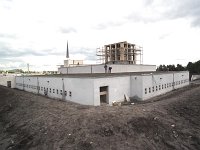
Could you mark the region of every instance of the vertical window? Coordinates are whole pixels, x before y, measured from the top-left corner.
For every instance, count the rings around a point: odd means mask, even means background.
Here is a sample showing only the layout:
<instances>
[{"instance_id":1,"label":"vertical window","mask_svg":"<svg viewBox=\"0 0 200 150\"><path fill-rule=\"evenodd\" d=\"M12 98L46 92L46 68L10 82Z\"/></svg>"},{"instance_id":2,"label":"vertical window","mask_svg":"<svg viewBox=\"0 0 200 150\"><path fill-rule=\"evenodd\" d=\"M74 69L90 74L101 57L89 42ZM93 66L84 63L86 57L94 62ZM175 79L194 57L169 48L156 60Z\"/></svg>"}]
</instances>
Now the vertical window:
<instances>
[{"instance_id":1,"label":"vertical window","mask_svg":"<svg viewBox=\"0 0 200 150\"><path fill-rule=\"evenodd\" d=\"M156 91L158 91L158 86L156 86Z\"/></svg>"},{"instance_id":2,"label":"vertical window","mask_svg":"<svg viewBox=\"0 0 200 150\"><path fill-rule=\"evenodd\" d=\"M57 90L57 95L58 93L58 88Z\"/></svg>"},{"instance_id":3,"label":"vertical window","mask_svg":"<svg viewBox=\"0 0 200 150\"><path fill-rule=\"evenodd\" d=\"M65 91L65 96L67 96L67 91Z\"/></svg>"},{"instance_id":4,"label":"vertical window","mask_svg":"<svg viewBox=\"0 0 200 150\"><path fill-rule=\"evenodd\" d=\"M62 95L62 90L60 90L60 94Z\"/></svg>"},{"instance_id":5,"label":"vertical window","mask_svg":"<svg viewBox=\"0 0 200 150\"><path fill-rule=\"evenodd\" d=\"M55 93L55 89L53 89L53 93Z\"/></svg>"},{"instance_id":6,"label":"vertical window","mask_svg":"<svg viewBox=\"0 0 200 150\"><path fill-rule=\"evenodd\" d=\"M149 93L151 93L151 88L149 88Z\"/></svg>"},{"instance_id":7,"label":"vertical window","mask_svg":"<svg viewBox=\"0 0 200 150\"><path fill-rule=\"evenodd\" d=\"M72 92L70 90L69 92L69 96L71 97L72 96Z\"/></svg>"},{"instance_id":8,"label":"vertical window","mask_svg":"<svg viewBox=\"0 0 200 150\"><path fill-rule=\"evenodd\" d=\"M152 92L154 92L154 87L152 87Z\"/></svg>"},{"instance_id":9,"label":"vertical window","mask_svg":"<svg viewBox=\"0 0 200 150\"><path fill-rule=\"evenodd\" d=\"M163 83L162 85L162 90L163 88Z\"/></svg>"},{"instance_id":10,"label":"vertical window","mask_svg":"<svg viewBox=\"0 0 200 150\"><path fill-rule=\"evenodd\" d=\"M161 90L161 85L159 85L159 90Z\"/></svg>"},{"instance_id":11,"label":"vertical window","mask_svg":"<svg viewBox=\"0 0 200 150\"><path fill-rule=\"evenodd\" d=\"M165 87L166 89L166 85L165 83Z\"/></svg>"},{"instance_id":12,"label":"vertical window","mask_svg":"<svg viewBox=\"0 0 200 150\"><path fill-rule=\"evenodd\" d=\"M49 90L51 94L51 87Z\"/></svg>"},{"instance_id":13,"label":"vertical window","mask_svg":"<svg viewBox=\"0 0 200 150\"><path fill-rule=\"evenodd\" d=\"M147 94L147 88L145 88L145 94Z\"/></svg>"}]
</instances>

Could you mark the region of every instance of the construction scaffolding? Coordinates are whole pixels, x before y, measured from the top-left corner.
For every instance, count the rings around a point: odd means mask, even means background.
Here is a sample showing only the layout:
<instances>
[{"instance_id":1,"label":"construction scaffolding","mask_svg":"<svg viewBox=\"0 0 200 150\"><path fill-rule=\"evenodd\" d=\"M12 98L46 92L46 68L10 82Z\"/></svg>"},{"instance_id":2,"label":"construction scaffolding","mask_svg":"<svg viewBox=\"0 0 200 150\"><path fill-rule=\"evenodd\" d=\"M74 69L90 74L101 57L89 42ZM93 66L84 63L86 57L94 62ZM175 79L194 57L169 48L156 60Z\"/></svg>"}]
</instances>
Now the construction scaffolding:
<instances>
[{"instance_id":1,"label":"construction scaffolding","mask_svg":"<svg viewBox=\"0 0 200 150\"><path fill-rule=\"evenodd\" d=\"M134 44L128 43L125 41L123 42L122 42L111 44L105 45L105 46L101 48L97 48L96 52L97 58L97 63L104 63L121 64L143 64L143 48Z\"/></svg>"}]
</instances>

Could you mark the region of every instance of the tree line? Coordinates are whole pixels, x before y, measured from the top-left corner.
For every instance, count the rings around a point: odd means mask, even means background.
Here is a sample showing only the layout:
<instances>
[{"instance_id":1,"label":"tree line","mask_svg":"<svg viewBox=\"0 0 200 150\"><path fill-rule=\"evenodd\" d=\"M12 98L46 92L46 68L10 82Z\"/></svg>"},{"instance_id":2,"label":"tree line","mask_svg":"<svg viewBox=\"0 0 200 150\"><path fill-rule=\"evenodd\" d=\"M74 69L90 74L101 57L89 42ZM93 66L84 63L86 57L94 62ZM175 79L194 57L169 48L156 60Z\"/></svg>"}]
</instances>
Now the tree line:
<instances>
[{"instance_id":1,"label":"tree line","mask_svg":"<svg viewBox=\"0 0 200 150\"><path fill-rule=\"evenodd\" d=\"M180 64L175 65L177 66L173 65L161 65L157 67L157 71L184 71L188 70L190 73L191 74L200 74L200 60L198 61L193 63L191 62L188 63L186 67L185 65L185 67Z\"/></svg>"}]
</instances>

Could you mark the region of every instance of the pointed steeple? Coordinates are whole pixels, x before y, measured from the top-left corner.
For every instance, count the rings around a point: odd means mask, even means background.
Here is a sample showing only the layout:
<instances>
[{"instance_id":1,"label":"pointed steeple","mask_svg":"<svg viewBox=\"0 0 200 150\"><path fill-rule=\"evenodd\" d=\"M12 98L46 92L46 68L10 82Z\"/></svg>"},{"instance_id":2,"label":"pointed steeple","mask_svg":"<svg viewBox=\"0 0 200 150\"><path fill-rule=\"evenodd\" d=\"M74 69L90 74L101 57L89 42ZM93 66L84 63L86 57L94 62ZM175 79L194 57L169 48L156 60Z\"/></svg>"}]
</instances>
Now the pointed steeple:
<instances>
[{"instance_id":1,"label":"pointed steeple","mask_svg":"<svg viewBox=\"0 0 200 150\"><path fill-rule=\"evenodd\" d=\"M68 43L68 39L67 41L67 49L66 54L66 58L69 58L69 54Z\"/></svg>"}]
</instances>

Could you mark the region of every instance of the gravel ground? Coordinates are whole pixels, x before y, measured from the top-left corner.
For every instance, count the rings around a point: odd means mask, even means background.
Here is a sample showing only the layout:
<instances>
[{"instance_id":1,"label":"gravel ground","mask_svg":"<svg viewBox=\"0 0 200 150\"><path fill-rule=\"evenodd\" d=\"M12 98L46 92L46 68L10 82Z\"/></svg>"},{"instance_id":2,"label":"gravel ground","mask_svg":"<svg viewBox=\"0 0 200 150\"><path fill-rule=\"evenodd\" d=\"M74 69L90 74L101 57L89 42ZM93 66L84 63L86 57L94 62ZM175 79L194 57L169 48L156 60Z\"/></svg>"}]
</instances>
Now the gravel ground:
<instances>
[{"instance_id":1,"label":"gravel ground","mask_svg":"<svg viewBox=\"0 0 200 150\"><path fill-rule=\"evenodd\" d=\"M69 102L65 102L47 98L26 92L0 86L0 149L10 149L8 150L16 149L25 150L29 149L54 150L66 149L73 150L127 150L140 149L144 150L179 149L183 150L190 149L200 150L200 84L192 84L188 86L171 92L161 96L156 97L144 102L138 102L133 105L119 106L100 106L96 107L92 106L85 106Z\"/></svg>"}]
</instances>

